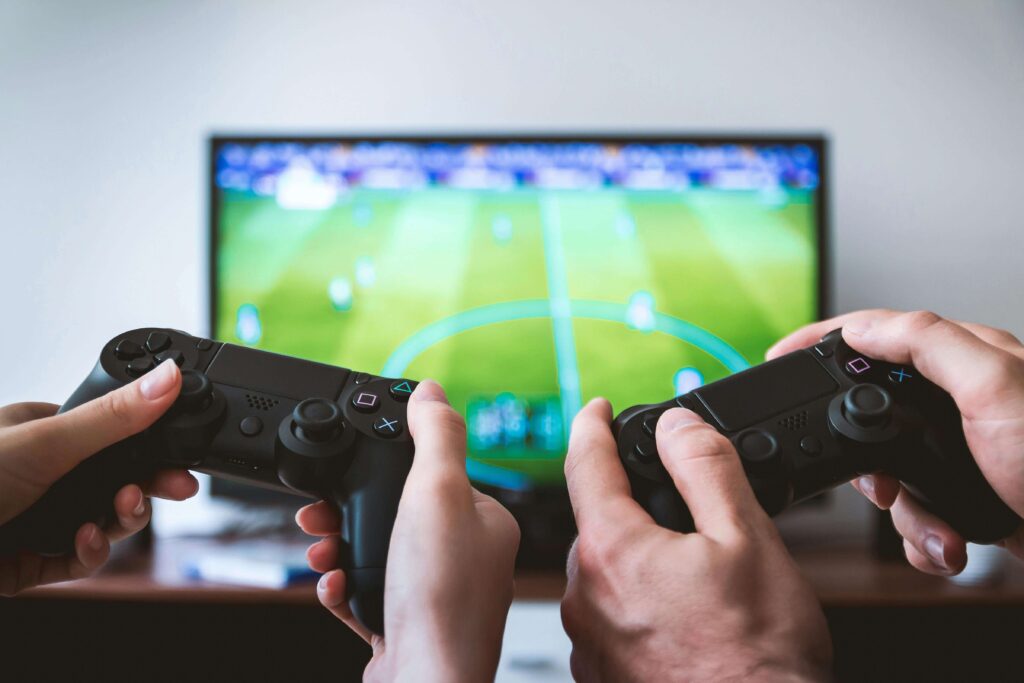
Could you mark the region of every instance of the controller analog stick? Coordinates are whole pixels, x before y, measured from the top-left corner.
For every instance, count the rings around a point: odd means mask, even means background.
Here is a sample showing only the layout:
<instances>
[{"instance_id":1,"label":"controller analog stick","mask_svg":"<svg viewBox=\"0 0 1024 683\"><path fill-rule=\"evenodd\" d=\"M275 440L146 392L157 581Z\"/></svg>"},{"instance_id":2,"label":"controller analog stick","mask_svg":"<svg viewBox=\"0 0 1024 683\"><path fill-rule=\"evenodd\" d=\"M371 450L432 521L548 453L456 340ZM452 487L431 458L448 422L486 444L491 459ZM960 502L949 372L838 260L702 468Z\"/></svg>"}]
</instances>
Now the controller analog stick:
<instances>
[{"instance_id":1,"label":"controller analog stick","mask_svg":"<svg viewBox=\"0 0 1024 683\"><path fill-rule=\"evenodd\" d=\"M212 383L204 373L194 370L185 370L181 371L182 379L181 389L176 404L186 413L200 412L208 406L212 397L213 389Z\"/></svg>"},{"instance_id":2,"label":"controller analog stick","mask_svg":"<svg viewBox=\"0 0 1024 683\"><path fill-rule=\"evenodd\" d=\"M302 401L295 408L292 415L295 427L296 436L312 443L322 443L330 440L342 426L342 414L340 409L334 402L318 398L311 398Z\"/></svg>"},{"instance_id":3,"label":"controller analog stick","mask_svg":"<svg viewBox=\"0 0 1024 683\"><path fill-rule=\"evenodd\" d=\"M892 414L893 401L889 393L881 387L873 384L858 384L848 390L843 398L842 405L843 413L850 423L862 429L874 429L884 427L889 421Z\"/></svg>"}]
</instances>

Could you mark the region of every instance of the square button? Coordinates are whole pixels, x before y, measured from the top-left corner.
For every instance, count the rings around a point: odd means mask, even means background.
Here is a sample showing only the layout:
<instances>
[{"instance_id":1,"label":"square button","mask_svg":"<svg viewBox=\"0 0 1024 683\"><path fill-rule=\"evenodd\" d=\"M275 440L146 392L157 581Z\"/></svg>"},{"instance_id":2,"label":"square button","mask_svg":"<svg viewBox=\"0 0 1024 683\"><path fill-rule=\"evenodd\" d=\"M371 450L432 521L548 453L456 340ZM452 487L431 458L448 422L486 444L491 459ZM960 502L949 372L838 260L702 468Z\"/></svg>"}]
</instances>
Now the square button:
<instances>
[{"instance_id":1,"label":"square button","mask_svg":"<svg viewBox=\"0 0 1024 683\"><path fill-rule=\"evenodd\" d=\"M381 400L377 394L370 392L358 392L353 397L351 402L353 407L362 412L372 412L378 409Z\"/></svg>"},{"instance_id":2,"label":"square button","mask_svg":"<svg viewBox=\"0 0 1024 683\"><path fill-rule=\"evenodd\" d=\"M852 374L859 375L867 371L871 366L863 357L857 357L846 364L847 371Z\"/></svg>"}]
</instances>

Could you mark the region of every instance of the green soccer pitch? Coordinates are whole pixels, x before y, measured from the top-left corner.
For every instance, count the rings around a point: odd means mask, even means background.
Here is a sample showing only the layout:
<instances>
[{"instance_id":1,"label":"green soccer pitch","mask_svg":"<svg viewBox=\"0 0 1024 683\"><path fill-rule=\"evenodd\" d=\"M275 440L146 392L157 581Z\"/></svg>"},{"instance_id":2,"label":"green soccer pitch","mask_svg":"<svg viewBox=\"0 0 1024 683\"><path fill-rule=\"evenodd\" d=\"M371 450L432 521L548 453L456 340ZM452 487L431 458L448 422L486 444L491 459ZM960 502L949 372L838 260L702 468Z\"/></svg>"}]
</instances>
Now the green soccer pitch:
<instances>
[{"instance_id":1,"label":"green soccer pitch","mask_svg":"<svg viewBox=\"0 0 1024 683\"><path fill-rule=\"evenodd\" d=\"M567 424L584 401L605 395L618 411L633 404L661 401L674 395L676 371L692 367L707 383L760 361L769 345L785 333L815 318L817 310L817 251L814 196L809 190L786 190L773 193L693 189L682 192L633 191L616 188L565 191L528 189L500 192L432 188L414 191L354 190L326 210L284 210L273 199L230 190L220 192L216 337L238 343L240 309L258 320L259 337L251 346L379 374L441 381L453 405L464 414L470 401L508 393L527 401L559 400L563 425L563 447L555 451L520 449L470 451L469 471L476 479L516 488L560 482Z\"/></svg>"}]
</instances>

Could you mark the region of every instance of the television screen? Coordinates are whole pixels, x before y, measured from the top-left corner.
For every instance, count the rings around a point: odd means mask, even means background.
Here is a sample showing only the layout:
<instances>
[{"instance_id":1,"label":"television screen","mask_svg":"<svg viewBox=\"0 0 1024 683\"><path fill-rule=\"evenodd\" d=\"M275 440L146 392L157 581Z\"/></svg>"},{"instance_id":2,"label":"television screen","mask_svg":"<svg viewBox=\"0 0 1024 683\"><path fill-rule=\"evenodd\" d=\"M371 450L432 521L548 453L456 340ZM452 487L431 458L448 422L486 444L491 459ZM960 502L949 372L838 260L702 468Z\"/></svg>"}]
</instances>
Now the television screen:
<instances>
[{"instance_id":1,"label":"television screen","mask_svg":"<svg viewBox=\"0 0 1024 683\"><path fill-rule=\"evenodd\" d=\"M586 400L604 395L618 411L633 404L661 401L760 362L772 342L822 313L823 145L822 139L579 138L513 137L435 138L214 138L212 142L212 335L218 339L387 376L438 380L468 424L468 472L476 484L512 493L564 488L562 468L570 422Z\"/></svg>"}]
</instances>

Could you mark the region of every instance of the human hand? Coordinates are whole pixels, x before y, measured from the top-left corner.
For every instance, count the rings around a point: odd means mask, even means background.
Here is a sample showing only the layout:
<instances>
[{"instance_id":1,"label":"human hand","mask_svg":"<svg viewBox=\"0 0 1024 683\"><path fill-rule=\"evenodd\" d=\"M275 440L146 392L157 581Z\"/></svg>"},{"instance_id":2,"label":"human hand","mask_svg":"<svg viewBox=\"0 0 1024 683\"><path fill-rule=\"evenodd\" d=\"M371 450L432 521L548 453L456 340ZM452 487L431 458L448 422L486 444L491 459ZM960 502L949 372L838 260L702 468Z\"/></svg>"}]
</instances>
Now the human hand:
<instances>
[{"instance_id":1,"label":"human hand","mask_svg":"<svg viewBox=\"0 0 1024 683\"><path fill-rule=\"evenodd\" d=\"M776 529L755 498L732 444L688 409L674 408L661 415L656 428L657 450L695 520L696 533L682 534L658 526L632 497L610 428L611 406L601 398L586 405L574 422L565 469L579 534L569 554L567 590L562 602L562 620L573 645L571 664L574 679L587 681L748 680L816 680L828 677L832 654L827 625L815 596L786 551Z\"/></svg>"},{"instance_id":2,"label":"human hand","mask_svg":"<svg viewBox=\"0 0 1024 683\"><path fill-rule=\"evenodd\" d=\"M888 362L910 364L952 396L962 415L967 444L985 478L1008 506L1024 517L1024 346L1011 333L982 325L944 319L933 313L920 311L908 313L884 310L858 311L804 327L781 340L766 355L770 359L813 344L829 331L842 326L844 341L859 352ZM865 475L854 482L854 487L880 508L891 510L894 526L904 538L904 547L909 562L918 569L931 574L948 575L962 571L967 560L965 540L946 523L923 509L919 502L890 475ZM1024 525L1000 543L1019 558L1024 558Z\"/></svg>"},{"instance_id":3,"label":"human hand","mask_svg":"<svg viewBox=\"0 0 1024 683\"><path fill-rule=\"evenodd\" d=\"M466 435L464 419L449 406L441 386L429 381L420 383L408 401L408 422L416 447L412 468L406 480L391 537L385 583L384 615L386 639L370 632L354 619L345 598L345 573L337 567L339 544L339 514L333 505L323 501L300 509L295 520L306 533L324 538L310 547L307 556L311 568L325 573L317 586L320 602L373 647L373 656L365 672L365 680L479 681L493 679L497 667L505 621L513 595L513 569L520 536L518 527L510 513L492 498L471 488L465 469Z\"/></svg>"},{"instance_id":4,"label":"human hand","mask_svg":"<svg viewBox=\"0 0 1024 683\"><path fill-rule=\"evenodd\" d=\"M139 380L57 416L58 406L45 403L17 403L0 408L0 524L7 522L28 508L46 492L51 485L89 456L150 426L172 405L180 389L181 375L173 361L168 361ZM134 534L146 526L151 513L147 495L179 500L193 496L199 485L188 471L163 471L146 484L125 486L114 496L117 523L106 529L87 522L75 535L75 554L62 557L44 557L23 551L14 557L0 558L0 595L12 595L30 587L88 576L104 563L109 555L110 543Z\"/></svg>"}]
</instances>

